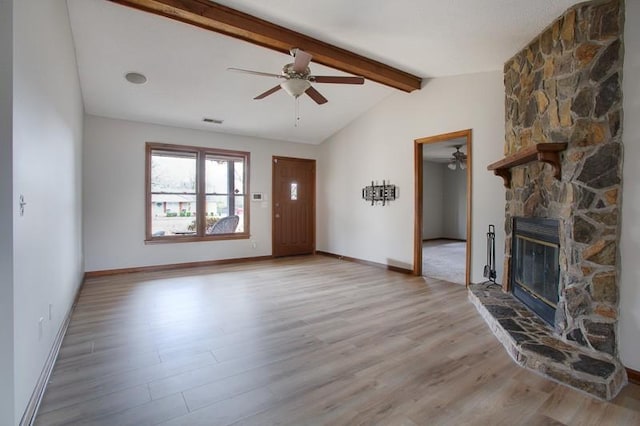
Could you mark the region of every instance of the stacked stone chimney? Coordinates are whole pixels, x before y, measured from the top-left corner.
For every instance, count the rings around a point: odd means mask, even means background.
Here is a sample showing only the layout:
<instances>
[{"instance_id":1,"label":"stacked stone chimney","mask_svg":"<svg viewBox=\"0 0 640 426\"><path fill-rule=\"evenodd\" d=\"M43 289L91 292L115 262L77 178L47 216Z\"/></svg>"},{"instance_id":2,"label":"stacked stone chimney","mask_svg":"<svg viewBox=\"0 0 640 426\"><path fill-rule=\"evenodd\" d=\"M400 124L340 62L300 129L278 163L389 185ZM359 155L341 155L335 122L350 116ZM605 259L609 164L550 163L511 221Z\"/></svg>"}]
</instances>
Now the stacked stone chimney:
<instances>
[{"instance_id":1,"label":"stacked stone chimney","mask_svg":"<svg viewBox=\"0 0 640 426\"><path fill-rule=\"evenodd\" d=\"M622 163L622 83L624 6L620 0L586 2L572 7L504 66L506 124L505 129L505 155L513 154L532 144L564 141L569 145L562 155L562 179L558 180L553 177L550 166L535 162L513 168L511 186L506 193L506 255L503 282L508 282L511 253L512 218L516 216L560 219L560 299L556 316L556 333L565 340L612 355L617 353L616 324L618 313L618 252Z\"/></svg>"}]
</instances>

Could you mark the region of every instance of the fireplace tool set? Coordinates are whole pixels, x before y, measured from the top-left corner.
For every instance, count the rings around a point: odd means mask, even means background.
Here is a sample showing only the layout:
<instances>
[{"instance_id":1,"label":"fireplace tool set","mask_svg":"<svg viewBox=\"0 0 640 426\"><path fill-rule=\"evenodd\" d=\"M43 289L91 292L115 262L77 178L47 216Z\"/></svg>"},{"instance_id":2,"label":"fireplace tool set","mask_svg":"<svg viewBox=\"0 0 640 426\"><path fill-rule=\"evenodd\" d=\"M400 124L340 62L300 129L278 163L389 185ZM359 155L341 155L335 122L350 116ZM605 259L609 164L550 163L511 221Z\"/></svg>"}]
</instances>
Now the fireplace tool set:
<instances>
[{"instance_id":1,"label":"fireplace tool set","mask_svg":"<svg viewBox=\"0 0 640 426\"><path fill-rule=\"evenodd\" d=\"M487 263L484 267L484 277L489 280L484 282L490 282L496 284L496 277L495 254L495 228L493 224L488 225L487 242Z\"/></svg>"}]
</instances>

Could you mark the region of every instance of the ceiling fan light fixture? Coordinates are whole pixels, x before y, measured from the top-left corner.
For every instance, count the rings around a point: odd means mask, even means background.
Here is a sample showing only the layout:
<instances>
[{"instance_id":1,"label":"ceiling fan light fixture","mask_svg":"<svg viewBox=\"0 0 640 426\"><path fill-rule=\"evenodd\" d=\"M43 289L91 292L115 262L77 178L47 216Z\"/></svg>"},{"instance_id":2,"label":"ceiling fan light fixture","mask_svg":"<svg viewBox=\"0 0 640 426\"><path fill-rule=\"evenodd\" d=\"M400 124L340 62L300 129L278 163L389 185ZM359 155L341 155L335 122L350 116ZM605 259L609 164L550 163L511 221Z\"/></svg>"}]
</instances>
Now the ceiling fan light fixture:
<instances>
[{"instance_id":1,"label":"ceiling fan light fixture","mask_svg":"<svg viewBox=\"0 0 640 426\"><path fill-rule=\"evenodd\" d=\"M455 145L456 151L452 155L447 166L451 170L456 170L458 169L465 170L467 166L466 162L467 158L466 154L460 151L461 145Z\"/></svg>"},{"instance_id":2,"label":"ceiling fan light fixture","mask_svg":"<svg viewBox=\"0 0 640 426\"><path fill-rule=\"evenodd\" d=\"M281 88L285 90L288 94L296 98L302 95L311 85L308 80L301 79L297 78L293 78L287 80L280 84Z\"/></svg>"}]
</instances>

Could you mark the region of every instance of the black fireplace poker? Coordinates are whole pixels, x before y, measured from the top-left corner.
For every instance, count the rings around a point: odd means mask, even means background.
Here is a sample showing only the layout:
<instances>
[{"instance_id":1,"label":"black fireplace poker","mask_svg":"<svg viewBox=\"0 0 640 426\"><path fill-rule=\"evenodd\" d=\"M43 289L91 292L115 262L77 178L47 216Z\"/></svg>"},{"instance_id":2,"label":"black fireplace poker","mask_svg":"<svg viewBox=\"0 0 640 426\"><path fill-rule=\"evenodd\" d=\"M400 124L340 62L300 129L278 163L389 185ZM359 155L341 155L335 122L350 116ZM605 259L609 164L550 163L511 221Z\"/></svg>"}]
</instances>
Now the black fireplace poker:
<instances>
[{"instance_id":1,"label":"black fireplace poker","mask_svg":"<svg viewBox=\"0 0 640 426\"><path fill-rule=\"evenodd\" d=\"M496 284L495 248L495 227L492 223L488 225L487 240L487 262L484 268L483 276L489 280L484 283L490 282Z\"/></svg>"}]
</instances>

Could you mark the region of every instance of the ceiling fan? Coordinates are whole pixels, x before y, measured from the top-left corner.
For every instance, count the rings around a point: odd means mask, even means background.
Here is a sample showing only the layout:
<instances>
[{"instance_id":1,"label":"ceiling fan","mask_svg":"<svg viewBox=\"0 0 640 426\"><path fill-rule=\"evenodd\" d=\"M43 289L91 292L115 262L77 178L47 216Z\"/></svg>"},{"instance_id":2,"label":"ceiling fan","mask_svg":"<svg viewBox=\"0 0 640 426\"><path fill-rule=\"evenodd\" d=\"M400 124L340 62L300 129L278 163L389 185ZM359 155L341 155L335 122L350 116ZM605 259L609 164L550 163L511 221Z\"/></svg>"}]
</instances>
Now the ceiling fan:
<instances>
[{"instance_id":1,"label":"ceiling fan","mask_svg":"<svg viewBox=\"0 0 640 426\"><path fill-rule=\"evenodd\" d=\"M312 75L309 66L312 55L298 48L294 48L289 51L294 59L293 63L286 64L282 69L281 74L277 74L234 68L227 68L227 70L237 72L261 76L272 77L285 80L283 82L255 97L255 100L263 99L268 96L282 89L295 98L297 98L305 93L318 104L325 104L328 100L310 84L312 83L357 84L364 84L364 78L359 76L320 76Z\"/></svg>"},{"instance_id":2,"label":"ceiling fan","mask_svg":"<svg viewBox=\"0 0 640 426\"><path fill-rule=\"evenodd\" d=\"M467 165L467 155L460 151L461 145L455 145L456 151L454 152L449 160L448 167L449 169L454 170L458 169L465 170Z\"/></svg>"}]
</instances>

